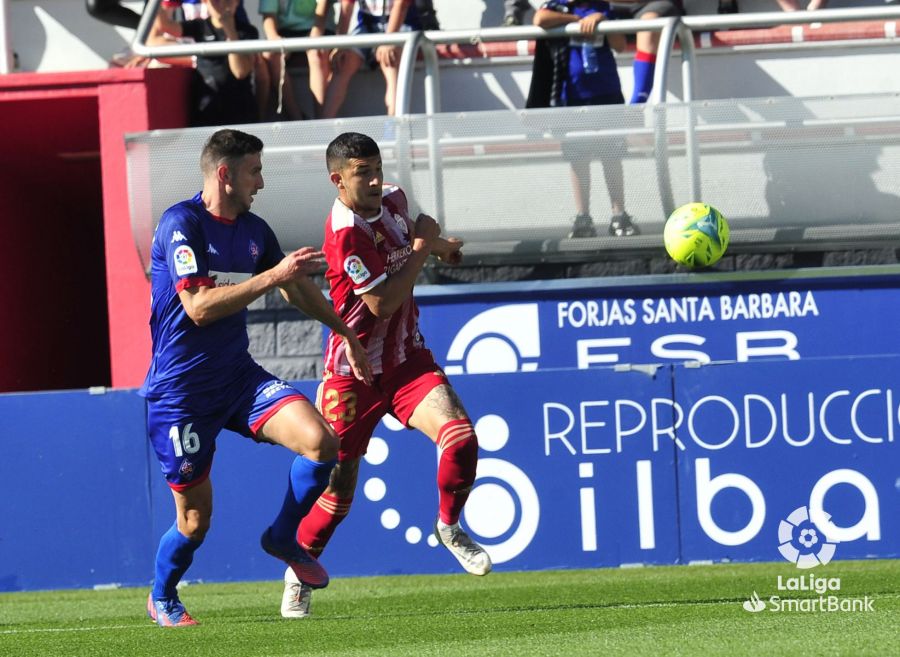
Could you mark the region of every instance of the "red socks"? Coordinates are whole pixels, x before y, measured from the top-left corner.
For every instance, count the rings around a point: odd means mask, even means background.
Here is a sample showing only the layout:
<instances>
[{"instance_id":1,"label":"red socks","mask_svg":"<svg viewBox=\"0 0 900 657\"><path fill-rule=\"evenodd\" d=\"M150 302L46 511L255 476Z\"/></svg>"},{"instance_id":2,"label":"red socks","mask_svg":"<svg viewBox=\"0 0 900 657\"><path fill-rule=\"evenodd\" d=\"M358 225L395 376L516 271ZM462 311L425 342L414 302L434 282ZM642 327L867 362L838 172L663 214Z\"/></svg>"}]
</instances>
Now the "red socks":
<instances>
[{"instance_id":1,"label":"red socks","mask_svg":"<svg viewBox=\"0 0 900 657\"><path fill-rule=\"evenodd\" d=\"M440 520L446 524L451 525L457 522L475 479L478 453L478 444L473 425L467 420L452 420L441 427L438 436L437 445L440 451L437 479L439 495Z\"/></svg>"},{"instance_id":2,"label":"red socks","mask_svg":"<svg viewBox=\"0 0 900 657\"><path fill-rule=\"evenodd\" d=\"M297 541L313 556L318 557L321 553L337 527L348 514L353 498L341 498L323 493L318 499L309 512L303 519L297 531Z\"/></svg>"}]
</instances>

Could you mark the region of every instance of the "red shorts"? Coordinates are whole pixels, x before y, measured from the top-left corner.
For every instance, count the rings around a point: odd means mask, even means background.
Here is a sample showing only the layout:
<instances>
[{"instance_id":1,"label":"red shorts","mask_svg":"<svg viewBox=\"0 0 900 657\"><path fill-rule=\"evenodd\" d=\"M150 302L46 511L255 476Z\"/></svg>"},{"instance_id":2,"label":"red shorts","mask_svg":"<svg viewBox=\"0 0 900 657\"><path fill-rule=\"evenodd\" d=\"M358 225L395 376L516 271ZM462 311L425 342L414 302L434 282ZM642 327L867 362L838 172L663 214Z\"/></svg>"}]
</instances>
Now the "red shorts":
<instances>
[{"instance_id":1,"label":"red shorts","mask_svg":"<svg viewBox=\"0 0 900 657\"><path fill-rule=\"evenodd\" d=\"M429 349L418 351L392 372L376 376L373 385L369 386L352 376L344 376L326 373L317 395L317 405L322 414L340 437L339 460L343 461L360 457L365 454L371 436L382 417L389 412L399 421L408 426L409 419L422 400L437 386L449 383L444 373L436 363Z\"/></svg>"}]
</instances>

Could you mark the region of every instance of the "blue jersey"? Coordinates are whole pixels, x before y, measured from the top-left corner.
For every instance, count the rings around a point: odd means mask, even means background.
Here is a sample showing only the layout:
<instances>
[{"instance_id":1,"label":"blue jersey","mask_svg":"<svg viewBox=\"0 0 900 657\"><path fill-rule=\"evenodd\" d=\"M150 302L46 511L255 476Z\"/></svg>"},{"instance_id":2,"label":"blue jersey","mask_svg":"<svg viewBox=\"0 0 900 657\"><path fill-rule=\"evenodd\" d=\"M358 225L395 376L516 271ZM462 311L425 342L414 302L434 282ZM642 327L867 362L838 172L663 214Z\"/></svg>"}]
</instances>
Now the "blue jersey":
<instances>
[{"instance_id":1,"label":"blue jersey","mask_svg":"<svg viewBox=\"0 0 900 657\"><path fill-rule=\"evenodd\" d=\"M562 96L564 104L580 104L595 98L621 95L621 87L614 55L603 35L598 35L593 42L580 39L572 39L569 44L568 69ZM606 18L610 18L610 3L598 0L548 0L541 5L541 9L546 9L562 13L572 14L582 18L595 13L602 13Z\"/></svg>"},{"instance_id":2,"label":"blue jersey","mask_svg":"<svg viewBox=\"0 0 900 657\"><path fill-rule=\"evenodd\" d=\"M250 212L243 213L233 221L215 217L207 211L199 193L194 198L174 205L164 213L154 235L151 253L151 311L152 361L140 393L149 398L195 393L226 385L239 369L252 364L246 327L246 309L223 318L204 327L198 327L188 316L178 296L179 291L190 287L203 286L213 287L240 283L278 263L284 256L273 231L261 218Z\"/></svg>"}]
</instances>

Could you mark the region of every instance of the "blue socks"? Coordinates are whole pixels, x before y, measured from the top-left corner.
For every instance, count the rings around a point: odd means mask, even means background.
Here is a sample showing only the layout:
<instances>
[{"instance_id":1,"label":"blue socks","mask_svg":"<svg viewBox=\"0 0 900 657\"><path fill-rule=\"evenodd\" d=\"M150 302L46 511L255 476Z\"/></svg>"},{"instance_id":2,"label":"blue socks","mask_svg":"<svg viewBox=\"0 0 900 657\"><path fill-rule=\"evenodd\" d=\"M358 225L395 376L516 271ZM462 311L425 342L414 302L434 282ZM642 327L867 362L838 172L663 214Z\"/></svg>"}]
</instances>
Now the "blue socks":
<instances>
[{"instance_id":1,"label":"blue socks","mask_svg":"<svg viewBox=\"0 0 900 657\"><path fill-rule=\"evenodd\" d=\"M633 104L645 103L648 99L653 87L653 82L656 59L657 55L638 50L635 55L633 67L634 88L630 103Z\"/></svg>"},{"instance_id":2,"label":"blue socks","mask_svg":"<svg viewBox=\"0 0 900 657\"><path fill-rule=\"evenodd\" d=\"M328 485L331 471L337 461L320 462L314 461L302 456L296 456L291 466L288 489L281 509L271 527L271 539L280 544L295 542L297 530L300 522L308 513L315 502Z\"/></svg>"},{"instance_id":3,"label":"blue socks","mask_svg":"<svg viewBox=\"0 0 900 657\"><path fill-rule=\"evenodd\" d=\"M203 542L190 540L178 531L176 523L160 539L156 560L155 578L152 593L153 599L177 598L176 586L192 562L194 553Z\"/></svg>"}]
</instances>

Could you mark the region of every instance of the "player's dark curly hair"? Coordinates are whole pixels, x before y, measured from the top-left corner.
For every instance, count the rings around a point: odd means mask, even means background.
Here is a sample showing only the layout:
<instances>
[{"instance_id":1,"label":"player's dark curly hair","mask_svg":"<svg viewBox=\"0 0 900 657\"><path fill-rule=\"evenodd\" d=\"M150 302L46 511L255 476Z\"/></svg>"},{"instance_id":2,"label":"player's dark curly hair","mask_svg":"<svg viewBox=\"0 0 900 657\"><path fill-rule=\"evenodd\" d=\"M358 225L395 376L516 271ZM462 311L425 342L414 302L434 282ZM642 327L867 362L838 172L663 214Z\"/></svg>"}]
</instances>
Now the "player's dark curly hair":
<instances>
[{"instance_id":1,"label":"player's dark curly hair","mask_svg":"<svg viewBox=\"0 0 900 657\"><path fill-rule=\"evenodd\" d=\"M340 169L347 160L355 158L360 159L367 158L379 155L380 151L376 142L369 136L354 132L347 132L339 135L328 145L326 152L326 163L329 173Z\"/></svg>"},{"instance_id":2,"label":"player's dark curly hair","mask_svg":"<svg viewBox=\"0 0 900 657\"><path fill-rule=\"evenodd\" d=\"M200 165L204 174L212 173L223 161L231 167L235 165L243 156L263 152L263 142L256 136L233 129L221 129L212 134L206 142L202 151Z\"/></svg>"}]
</instances>

